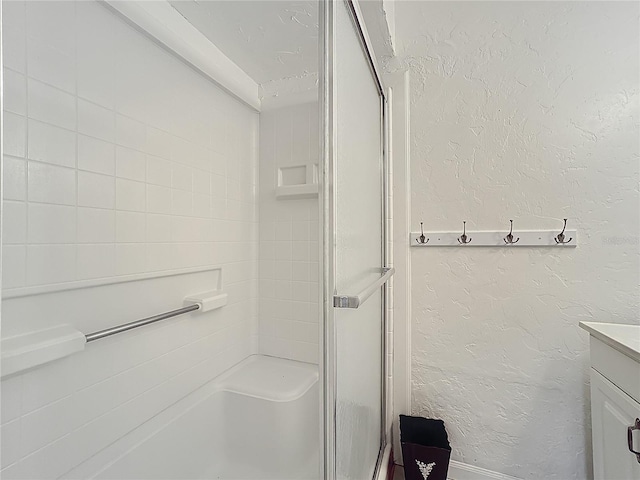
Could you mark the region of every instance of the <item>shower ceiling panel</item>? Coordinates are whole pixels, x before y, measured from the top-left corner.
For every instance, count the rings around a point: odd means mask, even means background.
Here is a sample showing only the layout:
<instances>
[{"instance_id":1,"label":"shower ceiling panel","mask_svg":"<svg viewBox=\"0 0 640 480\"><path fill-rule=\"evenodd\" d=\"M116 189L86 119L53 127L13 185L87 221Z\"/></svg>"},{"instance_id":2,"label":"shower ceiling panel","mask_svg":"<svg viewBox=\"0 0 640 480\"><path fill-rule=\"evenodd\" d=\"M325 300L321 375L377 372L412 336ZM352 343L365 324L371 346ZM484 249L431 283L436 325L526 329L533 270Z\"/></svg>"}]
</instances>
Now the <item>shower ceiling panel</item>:
<instances>
[{"instance_id":1,"label":"shower ceiling panel","mask_svg":"<svg viewBox=\"0 0 640 480\"><path fill-rule=\"evenodd\" d=\"M170 4L224 53L259 84L274 80L318 72L318 1L222 1L170 0Z\"/></svg>"}]
</instances>

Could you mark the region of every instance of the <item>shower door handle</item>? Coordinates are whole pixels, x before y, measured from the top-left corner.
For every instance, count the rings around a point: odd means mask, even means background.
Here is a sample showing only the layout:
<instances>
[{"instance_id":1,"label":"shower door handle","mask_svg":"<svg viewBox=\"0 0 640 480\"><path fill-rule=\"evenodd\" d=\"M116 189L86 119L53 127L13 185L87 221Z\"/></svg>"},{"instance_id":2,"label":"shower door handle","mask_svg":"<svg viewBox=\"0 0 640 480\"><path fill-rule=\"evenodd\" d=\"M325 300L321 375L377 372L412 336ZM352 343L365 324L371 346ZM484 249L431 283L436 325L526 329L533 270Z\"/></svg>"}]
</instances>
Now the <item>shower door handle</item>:
<instances>
[{"instance_id":1,"label":"shower door handle","mask_svg":"<svg viewBox=\"0 0 640 480\"><path fill-rule=\"evenodd\" d=\"M361 305L386 282L392 277L395 272L395 268L391 267L392 268L382 268L382 275L374 282L368 286L357 295L356 296L334 295L333 298L333 306L336 308L346 308L357 309Z\"/></svg>"},{"instance_id":2,"label":"shower door handle","mask_svg":"<svg viewBox=\"0 0 640 480\"><path fill-rule=\"evenodd\" d=\"M640 462L640 451L634 450L633 433L636 430L640 430L640 419L636 418L634 425L628 427L627 438L628 444L628 448L630 452L636 455L636 458L639 464Z\"/></svg>"}]
</instances>

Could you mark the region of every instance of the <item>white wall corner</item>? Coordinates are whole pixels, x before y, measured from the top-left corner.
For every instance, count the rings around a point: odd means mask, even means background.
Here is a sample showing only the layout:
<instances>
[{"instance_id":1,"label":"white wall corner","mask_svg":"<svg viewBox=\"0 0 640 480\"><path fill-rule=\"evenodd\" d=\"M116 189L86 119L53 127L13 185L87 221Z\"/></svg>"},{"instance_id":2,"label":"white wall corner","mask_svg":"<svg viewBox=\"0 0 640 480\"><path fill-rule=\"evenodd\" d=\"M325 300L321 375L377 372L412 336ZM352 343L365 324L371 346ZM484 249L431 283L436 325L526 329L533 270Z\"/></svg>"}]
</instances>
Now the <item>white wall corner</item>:
<instances>
[{"instance_id":1,"label":"white wall corner","mask_svg":"<svg viewBox=\"0 0 640 480\"><path fill-rule=\"evenodd\" d=\"M261 111L266 111L300 104L318 102L319 75L314 72L298 76L282 78L264 83L259 85L259 96L261 103Z\"/></svg>"},{"instance_id":2,"label":"white wall corner","mask_svg":"<svg viewBox=\"0 0 640 480\"><path fill-rule=\"evenodd\" d=\"M395 294L393 308L394 321L393 326L393 414L392 421L394 458L395 463L402 464L401 447L399 438L398 421L398 414L411 414L411 285L410 280L411 272L410 251L405 230L410 224L410 179L409 160L410 156L409 93L409 73L399 71L384 75L384 81L392 89L391 120L392 128L391 137L393 164L392 176L393 206L393 229L392 234L393 262L397 272L394 276L393 287Z\"/></svg>"},{"instance_id":3,"label":"white wall corner","mask_svg":"<svg viewBox=\"0 0 640 480\"><path fill-rule=\"evenodd\" d=\"M395 18L395 0L383 0L383 13L385 18L389 36L389 40L392 52L392 56L396 54L396 33L395 29L396 25Z\"/></svg>"},{"instance_id":4,"label":"white wall corner","mask_svg":"<svg viewBox=\"0 0 640 480\"><path fill-rule=\"evenodd\" d=\"M103 4L122 16L161 45L211 79L230 93L251 107L259 111L260 107L257 83L220 50L166 1L130 1L104 0Z\"/></svg>"},{"instance_id":5,"label":"white wall corner","mask_svg":"<svg viewBox=\"0 0 640 480\"><path fill-rule=\"evenodd\" d=\"M378 62L382 63L383 58L395 56L395 10L393 0L362 0L358 2L367 31L376 57Z\"/></svg>"}]
</instances>

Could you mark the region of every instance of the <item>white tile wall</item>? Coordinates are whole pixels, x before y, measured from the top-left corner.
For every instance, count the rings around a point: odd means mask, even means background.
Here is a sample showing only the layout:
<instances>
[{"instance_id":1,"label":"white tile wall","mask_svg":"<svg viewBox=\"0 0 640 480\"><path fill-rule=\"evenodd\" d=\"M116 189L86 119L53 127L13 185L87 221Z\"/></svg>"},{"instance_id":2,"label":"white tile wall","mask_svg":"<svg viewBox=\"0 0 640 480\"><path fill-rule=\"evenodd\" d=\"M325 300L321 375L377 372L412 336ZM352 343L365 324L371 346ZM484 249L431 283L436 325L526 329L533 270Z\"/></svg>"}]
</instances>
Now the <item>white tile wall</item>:
<instances>
[{"instance_id":1,"label":"white tile wall","mask_svg":"<svg viewBox=\"0 0 640 480\"><path fill-rule=\"evenodd\" d=\"M76 164L76 137L75 132L44 123L33 120L28 120L28 127L29 136L28 143L28 155L29 159L73 168ZM92 156L97 156L102 153L98 145L89 143L98 141L88 137L80 136L77 141L79 150L78 158L79 166L90 160Z\"/></svg>"},{"instance_id":2,"label":"white tile wall","mask_svg":"<svg viewBox=\"0 0 640 480\"><path fill-rule=\"evenodd\" d=\"M255 165L242 165L241 156L251 152L252 135L247 127L258 122L255 115L211 86L208 81L194 74L93 2L58 2L50 4L12 2L7 11L3 32L11 31L4 55L17 60L6 62L5 96L10 100L6 103L4 131L5 153L4 199L70 207L49 210L61 213L61 228L48 227L52 237L47 237L43 207L12 208L12 223L20 210L23 214L22 224L29 225L30 234L24 243L28 257L29 244L144 243L144 249L153 248L152 258L158 249L148 245L157 242L210 242L213 251L214 236L187 229L173 236L168 233L169 217L207 219L212 228L214 218L223 222L219 227L229 231L233 222L254 223ZM15 287L49 284L35 276L27 285L26 263L11 262L24 273L5 269L4 277ZM113 82L81 72L86 63L93 63ZM52 62L51 55L41 55L43 48L71 58L72 62ZM132 91L136 92L138 118L130 118ZM173 258L176 269L194 262ZM49 15L63 20L57 26L44 21ZM214 252L211 256L219 261L225 257ZM168 80L151 76L158 71ZM28 212L34 212L34 218L27 222ZM47 278L56 283L54 271ZM105 63L96 63L95 57L102 57ZM157 265L147 265L149 270L157 270ZM27 42L27 31L34 32ZM135 212L140 215L127 215L123 212ZM127 70L115 69L116 63ZM187 125L199 126L186 131ZM73 81L59 80L70 76ZM15 242L19 235L10 234Z\"/></svg>"},{"instance_id":3,"label":"white tile wall","mask_svg":"<svg viewBox=\"0 0 640 480\"><path fill-rule=\"evenodd\" d=\"M259 343L260 353L308 362L318 363L319 351L319 260L318 199L276 200L277 167L317 163L319 159L319 132L317 103L311 103L262 112L260 126L260 260ZM237 186L232 182L226 182L227 195L232 196ZM215 186L212 181L212 190L224 190L225 186L217 179Z\"/></svg>"},{"instance_id":4,"label":"white tile wall","mask_svg":"<svg viewBox=\"0 0 640 480\"><path fill-rule=\"evenodd\" d=\"M3 4L3 26L5 86L4 163L3 293L20 293L21 289L199 266L220 264L230 304L203 322L179 321L90 346L84 353L2 381L0 426L2 478L56 478L253 351L257 343L258 287L257 158L258 116L94 1L14 2ZM169 295L151 292L135 303L125 289L119 298L106 297L104 287L3 300L3 333L26 331L52 322L40 312L55 310L84 331L109 326L79 312L90 297L98 305L117 305L120 299L127 308L119 314L126 319L166 310L179 305L186 276L180 276L168 289ZM55 300L55 307L34 307L48 298ZM191 284L190 294L210 285Z\"/></svg>"}]
</instances>

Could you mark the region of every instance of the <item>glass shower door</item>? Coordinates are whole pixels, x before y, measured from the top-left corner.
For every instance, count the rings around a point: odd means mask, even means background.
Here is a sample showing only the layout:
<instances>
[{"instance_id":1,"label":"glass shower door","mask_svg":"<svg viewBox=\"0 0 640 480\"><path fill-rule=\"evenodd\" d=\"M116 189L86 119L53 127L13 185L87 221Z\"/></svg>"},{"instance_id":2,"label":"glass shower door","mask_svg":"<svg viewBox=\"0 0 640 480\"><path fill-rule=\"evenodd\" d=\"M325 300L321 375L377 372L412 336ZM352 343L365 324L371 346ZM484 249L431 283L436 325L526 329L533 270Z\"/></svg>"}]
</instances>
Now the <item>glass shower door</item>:
<instances>
[{"instance_id":1,"label":"glass shower door","mask_svg":"<svg viewBox=\"0 0 640 480\"><path fill-rule=\"evenodd\" d=\"M327 414L326 431L325 478L363 480L373 478L384 445L383 424L383 384L385 283L393 272L385 268L383 120L384 95L368 52L362 31L352 4L339 0L326 3L325 76L326 175L325 180L325 363Z\"/></svg>"}]
</instances>

